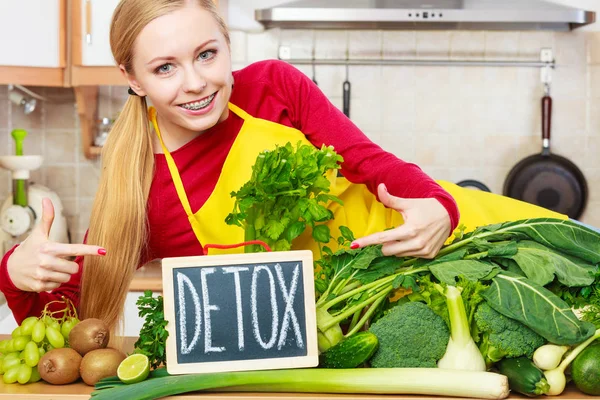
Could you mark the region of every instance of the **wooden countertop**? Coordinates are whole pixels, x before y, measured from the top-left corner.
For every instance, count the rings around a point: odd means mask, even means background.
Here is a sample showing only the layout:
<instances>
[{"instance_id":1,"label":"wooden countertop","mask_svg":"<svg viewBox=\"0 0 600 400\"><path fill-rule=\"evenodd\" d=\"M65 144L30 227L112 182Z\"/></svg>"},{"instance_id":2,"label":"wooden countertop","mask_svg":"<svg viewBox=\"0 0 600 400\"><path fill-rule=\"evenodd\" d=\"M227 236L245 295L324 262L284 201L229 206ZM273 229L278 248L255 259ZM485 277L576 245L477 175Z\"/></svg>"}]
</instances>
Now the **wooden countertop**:
<instances>
[{"instance_id":1,"label":"wooden countertop","mask_svg":"<svg viewBox=\"0 0 600 400\"><path fill-rule=\"evenodd\" d=\"M162 266L160 260L154 260L139 268L134 275L129 290L133 292L142 292L146 290L150 290L155 293L162 292Z\"/></svg>"},{"instance_id":2,"label":"wooden countertop","mask_svg":"<svg viewBox=\"0 0 600 400\"><path fill-rule=\"evenodd\" d=\"M349 400L377 400L400 399L427 400L453 400L458 398L450 398L434 396L394 395L367 395L304 393L220 393L194 392L173 396L166 397L163 399L182 400L257 400L261 399L268 400L278 399L285 400L328 400L332 399ZM23 385L17 384L5 384L0 378L0 400L88 400L94 389L81 381L67 385L52 385L42 381L36 383ZM564 400L598 399L598 397L588 396L569 386L561 396L553 397L551 399ZM138 338L128 337L123 340L123 350L128 353L132 351L133 345ZM530 398L517 394L512 394L508 399L530 399ZM0 340L6 339L10 335L0 335Z\"/></svg>"},{"instance_id":3,"label":"wooden countertop","mask_svg":"<svg viewBox=\"0 0 600 400\"><path fill-rule=\"evenodd\" d=\"M332 399L349 400L382 400L401 399L424 400L453 400L453 398L430 396L392 395L352 395L289 393L218 393L195 392L174 396L168 396L163 399L182 400L257 400L261 399L268 400L278 399L283 400L328 400ZM17 400L89 400L93 388L81 382L68 385L56 386L41 382L26 385L14 384L6 385L0 379L0 399ZM568 400L597 399L597 397L584 395L570 386L561 396L553 397L546 397L547 399ZM528 397L517 395L511 395L508 399L529 399Z\"/></svg>"}]
</instances>

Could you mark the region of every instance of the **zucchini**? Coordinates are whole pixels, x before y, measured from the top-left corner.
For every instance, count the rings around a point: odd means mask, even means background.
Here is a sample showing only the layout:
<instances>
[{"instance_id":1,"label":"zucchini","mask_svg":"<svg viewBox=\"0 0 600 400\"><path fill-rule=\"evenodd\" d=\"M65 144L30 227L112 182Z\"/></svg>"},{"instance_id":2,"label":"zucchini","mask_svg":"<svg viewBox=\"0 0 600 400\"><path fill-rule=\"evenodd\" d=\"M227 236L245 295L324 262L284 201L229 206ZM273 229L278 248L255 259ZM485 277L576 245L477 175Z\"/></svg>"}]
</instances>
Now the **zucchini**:
<instances>
[{"instance_id":1,"label":"zucchini","mask_svg":"<svg viewBox=\"0 0 600 400\"><path fill-rule=\"evenodd\" d=\"M378 340L374 333L363 331L355 334L333 346L319 356L319 366L325 368L355 368L359 366L370 359L378 348Z\"/></svg>"},{"instance_id":2,"label":"zucchini","mask_svg":"<svg viewBox=\"0 0 600 400\"><path fill-rule=\"evenodd\" d=\"M530 397L546 394L549 390L550 386L545 377L543 371L536 366L529 358L523 356L516 358L506 358L499 361L496 365L500 373L507 376L510 389Z\"/></svg>"}]
</instances>

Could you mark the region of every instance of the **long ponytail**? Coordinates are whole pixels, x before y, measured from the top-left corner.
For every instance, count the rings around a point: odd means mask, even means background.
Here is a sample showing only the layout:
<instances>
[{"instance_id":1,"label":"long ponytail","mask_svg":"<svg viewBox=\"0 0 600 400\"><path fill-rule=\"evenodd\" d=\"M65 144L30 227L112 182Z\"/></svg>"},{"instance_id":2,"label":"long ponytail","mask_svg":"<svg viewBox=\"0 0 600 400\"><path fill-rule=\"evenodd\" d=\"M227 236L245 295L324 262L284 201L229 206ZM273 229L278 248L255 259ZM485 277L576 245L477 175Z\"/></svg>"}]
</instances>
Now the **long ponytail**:
<instances>
[{"instance_id":1,"label":"long ponytail","mask_svg":"<svg viewBox=\"0 0 600 400\"><path fill-rule=\"evenodd\" d=\"M147 201L153 175L154 163L151 133L147 117L147 105L145 99L133 95L127 101L119 117L116 121L103 150L103 158L102 173L96 198L93 205L87 242L91 244L99 244L107 249L107 255L103 257L85 257L80 303L80 314L83 318L90 317L101 318L114 330L122 314L125 300L133 274L142 261L142 254L147 238Z\"/></svg>"}]
</instances>

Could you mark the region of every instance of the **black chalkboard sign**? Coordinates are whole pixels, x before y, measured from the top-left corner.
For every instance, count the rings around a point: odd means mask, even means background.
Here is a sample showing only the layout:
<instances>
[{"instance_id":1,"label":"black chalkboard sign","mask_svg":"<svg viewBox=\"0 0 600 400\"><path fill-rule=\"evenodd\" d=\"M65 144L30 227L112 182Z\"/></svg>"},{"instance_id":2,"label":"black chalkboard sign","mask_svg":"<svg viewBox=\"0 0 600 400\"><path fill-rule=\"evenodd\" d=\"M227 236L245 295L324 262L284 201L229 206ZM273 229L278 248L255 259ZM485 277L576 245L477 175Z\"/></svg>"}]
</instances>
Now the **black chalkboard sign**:
<instances>
[{"instance_id":1,"label":"black chalkboard sign","mask_svg":"<svg viewBox=\"0 0 600 400\"><path fill-rule=\"evenodd\" d=\"M280 252L169 258L162 259L165 318L168 322L169 337L167 341L167 370L171 374L309 367L317 366L318 359L312 251L289 251Z\"/></svg>"}]
</instances>

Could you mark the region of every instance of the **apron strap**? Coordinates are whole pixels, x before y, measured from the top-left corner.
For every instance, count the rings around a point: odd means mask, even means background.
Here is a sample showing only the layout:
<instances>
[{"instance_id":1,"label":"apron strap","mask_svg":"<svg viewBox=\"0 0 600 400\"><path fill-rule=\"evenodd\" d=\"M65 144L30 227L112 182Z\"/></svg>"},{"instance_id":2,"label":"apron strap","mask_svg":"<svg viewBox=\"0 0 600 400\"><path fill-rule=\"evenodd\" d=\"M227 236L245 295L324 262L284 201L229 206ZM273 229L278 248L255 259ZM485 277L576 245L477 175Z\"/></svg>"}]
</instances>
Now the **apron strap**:
<instances>
[{"instance_id":1,"label":"apron strap","mask_svg":"<svg viewBox=\"0 0 600 400\"><path fill-rule=\"evenodd\" d=\"M156 133L159 139L175 186L178 196L183 207L188 217L193 215L182 181L176 165L174 160L172 156L166 147L163 140L157 123L156 112L153 107L150 112L150 117Z\"/></svg>"},{"instance_id":2,"label":"apron strap","mask_svg":"<svg viewBox=\"0 0 600 400\"><path fill-rule=\"evenodd\" d=\"M174 160L172 156L166 147L162 138L162 136L158 127L156 110L154 107L150 107L149 112L149 116L160 142L164 154L180 201L188 217L192 217L194 214L191 209L183 183ZM245 121L253 118L252 116L237 106L229 102L228 105L229 109Z\"/></svg>"},{"instance_id":3,"label":"apron strap","mask_svg":"<svg viewBox=\"0 0 600 400\"><path fill-rule=\"evenodd\" d=\"M230 102L229 101L228 106L229 108L232 112L245 121L248 120L252 119L253 117L245 111Z\"/></svg>"}]
</instances>

